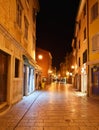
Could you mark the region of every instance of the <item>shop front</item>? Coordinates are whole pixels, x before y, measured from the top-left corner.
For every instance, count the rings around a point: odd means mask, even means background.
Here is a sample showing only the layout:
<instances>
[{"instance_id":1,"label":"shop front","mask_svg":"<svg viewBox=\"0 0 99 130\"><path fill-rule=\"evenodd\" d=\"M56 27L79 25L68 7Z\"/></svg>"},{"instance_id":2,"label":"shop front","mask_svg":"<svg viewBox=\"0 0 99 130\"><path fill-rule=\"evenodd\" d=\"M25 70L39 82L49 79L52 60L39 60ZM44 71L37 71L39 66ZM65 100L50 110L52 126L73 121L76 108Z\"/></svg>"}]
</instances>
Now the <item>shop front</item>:
<instances>
[{"instance_id":1,"label":"shop front","mask_svg":"<svg viewBox=\"0 0 99 130\"><path fill-rule=\"evenodd\" d=\"M81 92L87 93L87 68L85 63L82 67L81 72Z\"/></svg>"},{"instance_id":2,"label":"shop front","mask_svg":"<svg viewBox=\"0 0 99 130\"><path fill-rule=\"evenodd\" d=\"M35 69L29 62L27 57L25 56L23 56L24 64L23 72L24 72L23 86L23 96L25 96L31 94L35 89Z\"/></svg>"},{"instance_id":3,"label":"shop front","mask_svg":"<svg viewBox=\"0 0 99 130\"><path fill-rule=\"evenodd\" d=\"M95 65L92 69L92 94L99 95L99 65Z\"/></svg>"}]
</instances>

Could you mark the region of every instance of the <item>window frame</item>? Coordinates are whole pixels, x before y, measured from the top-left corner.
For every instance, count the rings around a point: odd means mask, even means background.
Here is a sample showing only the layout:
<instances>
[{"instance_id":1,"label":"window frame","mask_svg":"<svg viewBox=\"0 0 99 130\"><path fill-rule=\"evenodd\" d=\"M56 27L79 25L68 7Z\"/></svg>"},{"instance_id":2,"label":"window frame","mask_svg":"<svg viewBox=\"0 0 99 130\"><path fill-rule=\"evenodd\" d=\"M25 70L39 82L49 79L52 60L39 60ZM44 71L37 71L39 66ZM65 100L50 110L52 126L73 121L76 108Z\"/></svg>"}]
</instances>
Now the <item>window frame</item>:
<instances>
[{"instance_id":1,"label":"window frame","mask_svg":"<svg viewBox=\"0 0 99 130\"><path fill-rule=\"evenodd\" d=\"M98 2L99 1L95 2L93 6L92 6L90 11L91 13L91 22L92 22L97 18L99 13L99 8L98 10L99 7Z\"/></svg>"},{"instance_id":2,"label":"window frame","mask_svg":"<svg viewBox=\"0 0 99 130\"><path fill-rule=\"evenodd\" d=\"M17 78L19 77L19 68L20 64L19 66L20 62L18 58L15 58L15 70L14 77Z\"/></svg>"},{"instance_id":3,"label":"window frame","mask_svg":"<svg viewBox=\"0 0 99 130\"><path fill-rule=\"evenodd\" d=\"M87 62L87 49L86 49L83 54L83 64Z\"/></svg>"},{"instance_id":4,"label":"window frame","mask_svg":"<svg viewBox=\"0 0 99 130\"><path fill-rule=\"evenodd\" d=\"M21 3L20 0L16 0L16 22L19 27L20 29L22 25L22 12L23 8Z\"/></svg>"},{"instance_id":5,"label":"window frame","mask_svg":"<svg viewBox=\"0 0 99 130\"><path fill-rule=\"evenodd\" d=\"M98 33L92 37L92 52L99 52L99 33Z\"/></svg>"}]
</instances>

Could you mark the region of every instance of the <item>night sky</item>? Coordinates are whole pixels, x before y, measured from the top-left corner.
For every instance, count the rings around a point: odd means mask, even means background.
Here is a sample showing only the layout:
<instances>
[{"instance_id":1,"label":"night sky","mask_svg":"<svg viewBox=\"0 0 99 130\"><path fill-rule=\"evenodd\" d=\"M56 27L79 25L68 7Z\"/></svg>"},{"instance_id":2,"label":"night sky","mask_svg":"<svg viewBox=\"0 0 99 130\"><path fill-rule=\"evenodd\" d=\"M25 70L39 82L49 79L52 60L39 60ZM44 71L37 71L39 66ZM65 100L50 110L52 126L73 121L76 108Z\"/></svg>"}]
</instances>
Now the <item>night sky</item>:
<instances>
[{"instance_id":1,"label":"night sky","mask_svg":"<svg viewBox=\"0 0 99 130\"><path fill-rule=\"evenodd\" d=\"M52 65L57 67L58 70L61 62L63 62L67 52L71 52L71 46L72 40L74 33L75 19L77 14L79 3L80 0L44 0L39 0L40 10L37 15L37 31L36 29L37 41L36 40L37 47L43 48L42 49L50 51L52 56Z\"/></svg>"}]
</instances>

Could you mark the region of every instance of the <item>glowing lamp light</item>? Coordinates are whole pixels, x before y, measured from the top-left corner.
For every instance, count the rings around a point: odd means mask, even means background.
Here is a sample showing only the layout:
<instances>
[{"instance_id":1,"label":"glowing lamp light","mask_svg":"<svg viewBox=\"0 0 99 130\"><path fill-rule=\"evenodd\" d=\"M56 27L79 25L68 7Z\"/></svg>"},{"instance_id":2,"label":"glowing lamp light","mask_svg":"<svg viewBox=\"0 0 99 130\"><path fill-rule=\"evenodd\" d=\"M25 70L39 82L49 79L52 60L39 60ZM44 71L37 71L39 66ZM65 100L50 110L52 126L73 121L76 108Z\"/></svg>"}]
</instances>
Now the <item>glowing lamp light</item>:
<instances>
[{"instance_id":1,"label":"glowing lamp light","mask_svg":"<svg viewBox=\"0 0 99 130\"><path fill-rule=\"evenodd\" d=\"M72 76L72 73L70 73L70 76Z\"/></svg>"},{"instance_id":2,"label":"glowing lamp light","mask_svg":"<svg viewBox=\"0 0 99 130\"><path fill-rule=\"evenodd\" d=\"M51 74L52 72L52 70L48 70L48 73Z\"/></svg>"},{"instance_id":3,"label":"glowing lamp light","mask_svg":"<svg viewBox=\"0 0 99 130\"><path fill-rule=\"evenodd\" d=\"M72 64L71 68L74 69L74 66Z\"/></svg>"},{"instance_id":4,"label":"glowing lamp light","mask_svg":"<svg viewBox=\"0 0 99 130\"><path fill-rule=\"evenodd\" d=\"M66 75L69 76L69 72L66 72Z\"/></svg>"},{"instance_id":5,"label":"glowing lamp light","mask_svg":"<svg viewBox=\"0 0 99 130\"><path fill-rule=\"evenodd\" d=\"M42 55L38 55L38 59L41 60L43 59L43 56Z\"/></svg>"}]
</instances>

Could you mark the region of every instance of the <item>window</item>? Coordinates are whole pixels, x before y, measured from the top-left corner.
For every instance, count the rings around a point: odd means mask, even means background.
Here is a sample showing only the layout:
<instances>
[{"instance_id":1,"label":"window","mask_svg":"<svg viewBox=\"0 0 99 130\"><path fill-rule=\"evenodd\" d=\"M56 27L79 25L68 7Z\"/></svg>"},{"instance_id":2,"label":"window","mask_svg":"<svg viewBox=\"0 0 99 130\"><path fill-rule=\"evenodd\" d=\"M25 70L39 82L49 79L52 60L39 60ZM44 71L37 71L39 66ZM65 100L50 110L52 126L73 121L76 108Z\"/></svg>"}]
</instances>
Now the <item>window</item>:
<instances>
[{"instance_id":1,"label":"window","mask_svg":"<svg viewBox=\"0 0 99 130\"><path fill-rule=\"evenodd\" d=\"M94 36L93 35L92 42L92 51L99 51L99 34L98 34Z\"/></svg>"},{"instance_id":2,"label":"window","mask_svg":"<svg viewBox=\"0 0 99 130\"><path fill-rule=\"evenodd\" d=\"M97 66L95 66L91 69L92 79L93 86L98 87L99 85L99 73L98 75L99 71L99 67Z\"/></svg>"},{"instance_id":3,"label":"window","mask_svg":"<svg viewBox=\"0 0 99 130\"><path fill-rule=\"evenodd\" d=\"M83 63L86 63L87 61L87 50L85 50L83 54Z\"/></svg>"},{"instance_id":4,"label":"window","mask_svg":"<svg viewBox=\"0 0 99 130\"><path fill-rule=\"evenodd\" d=\"M86 38L86 27L84 30L84 41Z\"/></svg>"},{"instance_id":5,"label":"window","mask_svg":"<svg viewBox=\"0 0 99 130\"><path fill-rule=\"evenodd\" d=\"M97 2L92 6L91 11L91 21L95 20L97 18L98 14L98 2Z\"/></svg>"},{"instance_id":6,"label":"window","mask_svg":"<svg viewBox=\"0 0 99 130\"><path fill-rule=\"evenodd\" d=\"M28 27L29 25L26 17L24 17L24 21L25 27L24 37L25 37L27 41L28 39Z\"/></svg>"},{"instance_id":7,"label":"window","mask_svg":"<svg viewBox=\"0 0 99 130\"><path fill-rule=\"evenodd\" d=\"M16 7L17 5L16 12L16 21L17 25L21 28L22 18L22 6L20 1L18 0L17 0L16 5L17 3Z\"/></svg>"},{"instance_id":8,"label":"window","mask_svg":"<svg viewBox=\"0 0 99 130\"><path fill-rule=\"evenodd\" d=\"M19 77L19 61L16 57L15 60L15 77Z\"/></svg>"}]
</instances>

